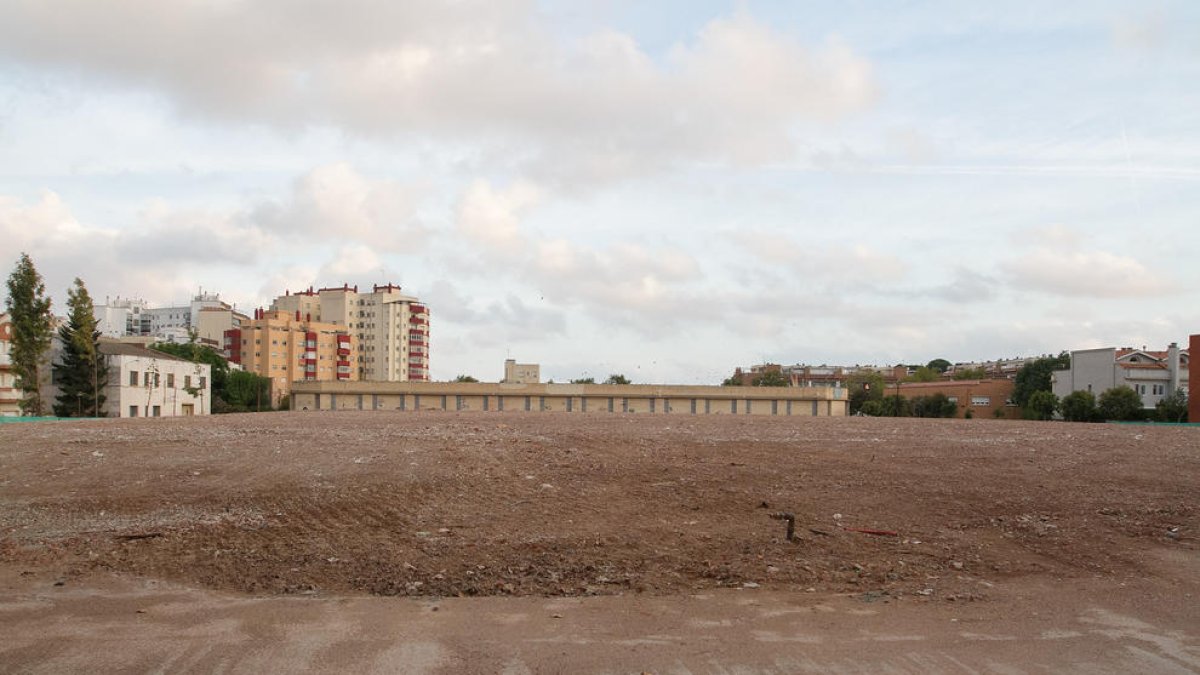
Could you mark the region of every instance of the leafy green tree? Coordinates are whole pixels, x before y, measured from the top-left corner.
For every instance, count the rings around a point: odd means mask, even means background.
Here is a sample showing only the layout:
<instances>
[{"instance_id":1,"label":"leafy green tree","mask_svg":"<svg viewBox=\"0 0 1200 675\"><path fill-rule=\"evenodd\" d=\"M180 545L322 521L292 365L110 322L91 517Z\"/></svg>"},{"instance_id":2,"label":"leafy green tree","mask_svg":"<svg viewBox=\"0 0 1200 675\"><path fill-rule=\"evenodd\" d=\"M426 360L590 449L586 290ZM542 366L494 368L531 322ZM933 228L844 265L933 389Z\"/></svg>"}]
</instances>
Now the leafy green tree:
<instances>
[{"instance_id":1,"label":"leafy green tree","mask_svg":"<svg viewBox=\"0 0 1200 675\"><path fill-rule=\"evenodd\" d=\"M459 374L454 380L454 382L461 383L476 383L480 380L469 375L463 374Z\"/></svg>"},{"instance_id":2,"label":"leafy green tree","mask_svg":"<svg viewBox=\"0 0 1200 675\"><path fill-rule=\"evenodd\" d=\"M945 393L935 393L931 395L918 397L911 400L911 408L913 416L924 418L947 418L954 417L957 411L957 404L949 399Z\"/></svg>"},{"instance_id":3,"label":"leafy green tree","mask_svg":"<svg viewBox=\"0 0 1200 675\"><path fill-rule=\"evenodd\" d=\"M1024 415L1026 419L1041 420L1048 420L1052 419L1059 406L1059 401L1057 396L1050 391L1040 390L1032 394L1023 410Z\"/></svg>"},{"instance_id":4,"label":"leafy green tree","mask_svg":"<svg viewBox=\"0 0 1200 675\"><path fill-rule=\"evenodd\" d=\"M195 363L210 365L212 401L214 411L223 409L228 400L227 387L230 370L228 362L222 355L210 346L199 344L193 340L187 343L157 343L150 345L151 349L191 361Z\"/></svg>"},{"instance_id":5,"label":"leafy green tree","mask_svg":"<svg viewBox=\"0 0 1200 675\"><path fill-rule=\"evenodd\" d=\"M52 364L53 378L59 390L53 409L56 416L65 417L101 417L105 398L104 389L107 385L108 367L99 350L100 333L97 329L93 302L82 280L76 277L73 288L68 291L68 321L59 328L58 333L62 345L61 360Z\"/></svg>"},{"instance_id":6,"label":"leafy green tree","mask_svg":"<svg viewBox=\"0 0 1200 675\"><path fill-rule=\"evenodd\" d=\"M912 415L912 406L910 401L899 394L884 397L877 400L870 400L864 403L861 409L864 415L886 417L908 417Z\"/></svg>"},{"instance_id":7,"label":"leafy green tree","mask_svg":"<svg viewBox=\"0 0 1200 675\"><path fill-rule=\"evenodd\" d=\"M1188 422L1188 394L1181 388L1171 393L1156 404L1156 416L1159 421L1175 423Z\"/></svg>"},{"instance_id":8,"label":"leafy green tree","mask_svg":"<svg viewBox=\"0 0 1200 675\"><path fill-rule=\"evenodd\" d=\"M911 382L934 382L940 380L940 372L929 367L921 366L915 370L913 374L904 380Z\"/></svg>"},{"instance_id":9,"label":"leafy green tree","mask_svg":"<svg viewBox=\"0 0 1200 675\"><path fill-rule=\"evenodd\" d=\"M1035 392L1040 391L1052 392L1052 373L1056 370L1062 370L1070 367L1070 355L1066 352L1062 352L1056 357L1042 357L1024 365L1016 374L1012 399L1014 403L1024 409Z\"/></svg>"},{"instance_id":10,"label":"leafy green tree","mask_svg":"<svg viewBox=\"0 0 1200 675\"><path fill-rule=\"evenodd\" d=\"M1101 393L1098 402L1098 409L1100 417L1105 420L1120 421L1135 421L1143 418L1141 397L1131 388L1127 386L1119 386L1107 390Z\"/></svg>"},{"instance_id":11,"label":"leafy green tree","mask_svg":"<svg viewBox=\"0 0 1200 675\"><path fill-rule=\"evenodd\" d=\"M622 374L611 374L604 382L603 384L614 385L628 385L632 382Z\"/></svg>"},{"instance_id":12,"label":"leafy green tree","mask_svg":"<svg viewBox=\"0 0 1200 675\"><path fill-rule=\"evenodd\" d=\"M594 377L588 377L575 379L570 380L570 384L595 384L595 380Z\"/></svg>"},{"instance_id":13,"label":"leafy green tree","mask_svg":"<svg viewBox=\"0 0 1200 675\"><path fill-rule=\"evenodd\" d=\"M848 399L850 414L856 414L861 411L865 414L871 414L864 409L864 405L868 402L881 400L885 394L886 381L881 374L871 371L862 371L851 374L847 379Z\"/></svg>"},{"instance_id":14,"label":"leafy green tree","mask_svg":"<svg viewBox=\"0 0 1200 675\"><path fill-rule=\"evenodd\" d=\"M988 375L987 371L982 367L978 367L976 368L965 368L960 370L956 370L953 376L953 380L973 380L986 379Z\"/></svg>"},{"instance_id":15,"label":"leafy green tree","mask_svg":"<svg viewBox=\"0 0 1200 675\"><path fill-rule=\"evenodd\" d=\"M45 405L40 394L40 370L50 346L53 333L52 326L51 301L46 295L43 281L29 256L23 252L16 266L7 281L6 309L12 320L11 358L16 387L21 393L20 408L24 414L39 416L45 414Z\"/></svg>"},{"instance_id":16,"label":"leafy green tree","mask_svg":"<svg viewBox=\"0 0 1200 675\"><path fill-rule=\"evenodd\" d=\"M238 370L230 372L227 383L221 412L238 412L271 410L270 399L270 379L247 371Z\"/></svg>"},{"instance_id":17,"label":"leafy green tree","mask_svg":"<svg viewBox=\"0 0 1200 675\"><path fill-rule=\"evenodd\" d=\"M740 372L738 372L722 381L721 386L743 386L743 381Z\"/></svg>"},{"instance_id":18,"label":"leafy green tree","mask_svg":"<svg viewBox=\"0 0 1200 675\"><path fill-rule=\"evenodd\" d=\"M1060 401L1060 410L1065 420L1075 422L1091 422L1098 421L1099 415L1096 405L1096 398L1091 392L1083 390L1071 392Z\"/></svg>"},{"instance_id":19,"label":"leafy green tree","mask_svg":"<svg viewBox=\"0 0 1200 675\"><path fill-rule=\"evenodd\" d=\"M752 380L751 385L759 387L787 387L790 383L788 378L782 372L773 370L764 372Z\"/></svg>"},{"instance_id":20,"label":"leafy green tree","mask_svg":"<svg viewBox=\"0 0 1200 675\"><path fill-rule=\"evenodd\" d=\"M925 367L936 371L939 373L945 373L950 367L952 365L950 361L942 358L938 358L930 361Z\"/></svg>"}]
</instances>

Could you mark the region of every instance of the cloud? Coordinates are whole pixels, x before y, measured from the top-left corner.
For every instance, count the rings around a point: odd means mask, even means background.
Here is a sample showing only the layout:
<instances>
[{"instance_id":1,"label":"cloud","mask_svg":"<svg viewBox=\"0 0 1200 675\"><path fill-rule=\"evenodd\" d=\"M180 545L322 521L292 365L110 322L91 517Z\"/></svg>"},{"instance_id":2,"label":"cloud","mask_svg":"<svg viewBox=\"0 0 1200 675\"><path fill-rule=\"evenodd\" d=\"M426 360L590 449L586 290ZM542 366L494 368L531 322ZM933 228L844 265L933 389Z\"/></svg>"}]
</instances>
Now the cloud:
<instances>
[{"instance_id":1,"label":"cloud","mask_svg":"<svg viewBox=\"0 0 1200 675\"><path fill-rule=\"evenodd\" d=\"M1103 251L1085 251L1056 249L1043 247L1035 249L1003 264L1001 268L1007 275L1010 283L1015 287L1052 294L1076 297L1111 298L1146 297L1176 292L1175 284L1157 275L1133 257L1118 255Z\"/></svg>"},{"instance_id":2,"label":"cloud","mask_svg":"<svg viewBox=\"0 0 1200 675\"><path fill-rule=\"evenodd\" d=\"M836 284L845 287L861 288L896 284L908 275L909 265L897 255L878 251L863 243L834 245L818 242L802 244L786 234L766 229L745 229L726 233L725 237L766 265L817 284Z\"/></svg>"},{"instance_id":3,"label":"cloud","mask_svg":"<svg viewBox=\"0 0 1200 675\"><path fill-rule=\"evenodd\" d=\"M519 181L505 188L494 188L489 181L479 180L468 187L458 206L456 223L458 231L470 240L491 252L509 255L516 253L525 243L519 227L520 216L539 202L540 189L531 182Z\"/></svg>"},{"instance_id":4,"label":"cloud","mask_svg":"<svg viewBox=\"0 0 1200 675\"><path fill-rule=\"evenodd\" d=\"M290 128L325 124L361 135L481 141L543 182L572 183L623 178L684 161L713 161L749 165L789 158L794 151L797 120L832 121L870 106L877 96L872 64L835 38L812 49L743 12L710 21L691 39L671 46L665 57L652 57L631 36L605 28L570 40L556 36L532 2L479 0L450 3L289 3L279 2L163 3L147 0L114 3L77 2L8 4L0 8L0 59L57 74L76 73L89 83L104 82L163 95L183 113Z\"/></svg>"},{"instance_id":5,"label":"cloud","mask_svg":"<svg viewBox=\"0 0 1200 675\"><path fill-rule=\"evenodd\" d=\"M303 237L312 240L339 240L354 239L382 250L412 252L424 247L431 231L417 220L415 214L420 192L417 188L393 181L368 179L344 161L315 168L294 181L290 192L285 199L264 201L251 209L246 217L267 230L290 238Z\"/></svg>"}]
</instances>

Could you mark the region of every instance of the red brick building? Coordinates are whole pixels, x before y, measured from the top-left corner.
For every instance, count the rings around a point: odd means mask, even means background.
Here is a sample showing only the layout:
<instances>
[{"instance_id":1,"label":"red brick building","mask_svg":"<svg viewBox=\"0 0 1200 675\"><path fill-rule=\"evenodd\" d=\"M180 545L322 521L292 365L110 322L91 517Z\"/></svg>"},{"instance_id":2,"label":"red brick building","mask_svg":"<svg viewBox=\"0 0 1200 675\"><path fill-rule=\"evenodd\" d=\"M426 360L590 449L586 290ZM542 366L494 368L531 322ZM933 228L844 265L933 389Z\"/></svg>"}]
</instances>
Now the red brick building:
<instances>
[{"instance_id":1,"label":"red brick building","mask_svg":"<svg viewBox=\"0 0 1200 675\"><path fill-rule=\"evenodd\" d=\"M893 385L886 392L886 396L898 393L908 399L940 393L950 398L957 406L956 417L963 418L969 410L973 418L993 418L1016 419L1020 417L1020 408L1009 403L1016 381L1009 379L985 379L983 380L947 380L923 383L913 382Z\"/></svg>"},{"instance_id":2,"label":"red brick building","mask_svg":"<svg viewBox=\"0 0 1200 675\"><path fill-rule=\"evenodd\" d=\"M1200 393L1194 391L1189 391L1189 422L1200 423ZM1200 382L1200 364L1200 360L1194 359L1189 359L1189 383ZM1194 355L1200 353L1200 335L1190 335L1189 354Z\"/></svg>"}]
</instances>

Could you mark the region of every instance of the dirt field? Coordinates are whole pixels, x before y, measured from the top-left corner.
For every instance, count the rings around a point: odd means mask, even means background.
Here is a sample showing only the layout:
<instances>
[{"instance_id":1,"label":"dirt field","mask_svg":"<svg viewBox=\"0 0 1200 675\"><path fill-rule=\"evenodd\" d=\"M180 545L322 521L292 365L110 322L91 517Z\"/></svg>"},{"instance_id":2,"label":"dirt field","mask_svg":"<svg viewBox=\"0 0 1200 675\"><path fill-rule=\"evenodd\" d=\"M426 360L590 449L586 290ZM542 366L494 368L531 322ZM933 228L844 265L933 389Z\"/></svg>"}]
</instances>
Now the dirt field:
<instances>
[{"instance_id":1,"label":"dirt field","mask_svg":"<svg viewBox=\"0 0 1200 675\"><path fill-rule=\"evenodd\" d=\"M869 599L920 598L951 602L985 601L993 584L1017 578L1130 580L1152 578L1163 555L1195 556L1200 488L1200 429L963 420L606 416L512 413L367 413L249 415L165 420L115 420L0 425L0 563L12 574L73 584L104 578L158 579L198 587L250 594L469 596L675 595L728 587L864 594ZM796 514L797 541L785 540L785 522L768 517L782 510Z\"/></svg>"}]
</instances>

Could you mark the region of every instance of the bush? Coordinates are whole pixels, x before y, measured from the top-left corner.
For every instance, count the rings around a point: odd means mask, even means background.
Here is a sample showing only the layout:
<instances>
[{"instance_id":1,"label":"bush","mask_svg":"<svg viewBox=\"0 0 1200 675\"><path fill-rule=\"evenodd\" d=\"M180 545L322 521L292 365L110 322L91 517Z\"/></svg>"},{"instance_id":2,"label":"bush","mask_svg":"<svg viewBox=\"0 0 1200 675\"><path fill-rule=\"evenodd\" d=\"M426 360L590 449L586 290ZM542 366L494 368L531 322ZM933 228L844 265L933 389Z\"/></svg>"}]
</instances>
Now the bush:
<instances>
[{"instance_id":1,"label":"bush","mask_svg":"<svg viewBox=\"0 0 1200 675\"><path fill-rule=\"evenodd\" d=\"M1156 406L1155 414L1158 421L1176 423L1188 422L1188 396L1182 388L1177 390L1158 402Z\"/></svg>"},{"instance_id":2,"label":"bush","mask_svg":"<svg viewBox=\"0 0 1200 675\"><path fill-rule=\"evenodd\" d=\"M1100 420L1095 397L1091 392L1082 390L1073 392L1062 399L1060 406L1062 414L1065 420L1075 422L1094 422Z\"/></svg>"},{"instance_id":3,"label":"bush","mask_svg":"<svg viewBox=\"0 0 1200 675\"><path fill-rule=\"evenodd\" d=\"M1034 392L1029 398L1024 408L1024 415L1026 419L1041 420L1051 420L1059 407L1059 401L1057 396L1049 391L1040 390Z\"/></svg>"},{"instance_id":4,"label":"bush","mask_svg":"<svg viewBox=\"0 0 1200 675\"><path fill-rule=\"evenodd\" d=\"M927 396L913 398L911 405L913 415L917 417L930 418L947 418L954 417L957 411L957 404L951 401L948 396L942 393L937 393Z\"/></svg>"},{"instance_id":5,"label":"bush","mask_svg":"<svg viewBox=\"0 0 1200 675\"><path fill-rule=\"evenodd\" d=\"M1136 421L1144 418L1141 398L1134 390L1126 386L1122 386L1109 389L1100 394L1098 405L1099 414L1102 419L1116 421Z\"/></svg>"}]
</instances>

